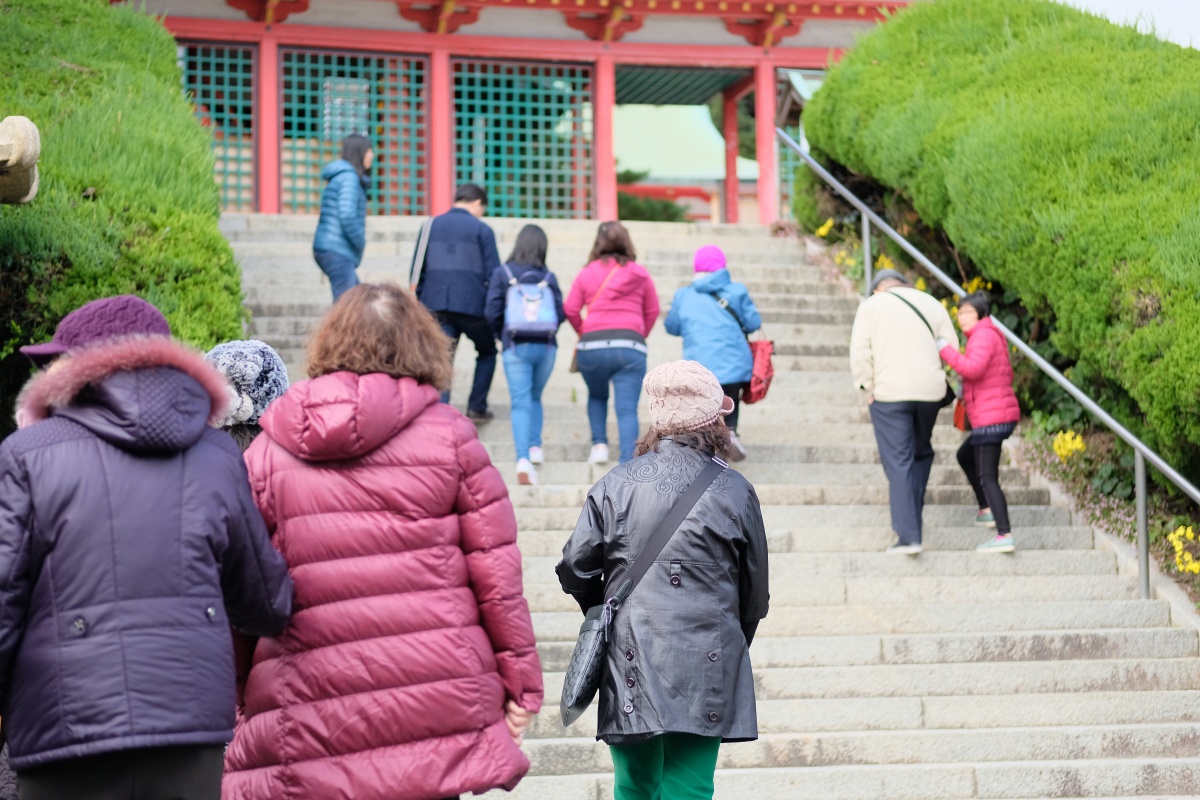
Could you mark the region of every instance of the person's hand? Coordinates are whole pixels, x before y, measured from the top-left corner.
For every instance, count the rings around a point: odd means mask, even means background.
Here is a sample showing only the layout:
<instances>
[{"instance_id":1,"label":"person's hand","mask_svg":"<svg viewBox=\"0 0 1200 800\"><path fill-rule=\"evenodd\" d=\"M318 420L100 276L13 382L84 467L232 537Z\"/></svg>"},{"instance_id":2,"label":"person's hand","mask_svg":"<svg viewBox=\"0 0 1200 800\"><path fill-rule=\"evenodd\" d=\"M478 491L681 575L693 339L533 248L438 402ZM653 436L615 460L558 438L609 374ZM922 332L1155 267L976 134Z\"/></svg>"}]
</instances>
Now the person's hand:
<instances>
[{"instance_id":1,"label":"person's hand","mask_svg":"<svg viewBox=\"0 0 1200 800\"><path fill-rule=\"evenodd\" d=\"M532 722L533 714L519 706L515 701L510 700L506 703L505 712L505 720L515 744L519 746L523 743L524 734Z\"/></svg>"},{"instance_id":2,"label":"person's hand","mask_svg":"<svg viewBox=\"0 0 1200 800\"><path fill-rule=\"evenodd\" d=\"M874 401L874 397L873 394L867 396L867 402L868 406L872 405Z\"/></svg>"},{"instance_id":3,"label":"person's hand","mask_svg":"<svg viewBox=\"0 0 1200 800\"><path fill-rule=\"evenodd\" d=\"M939 352L943 349L948 345L948 341L944 338L938 337L936 340L936 345Z\"/></svg>"}]
</instances>

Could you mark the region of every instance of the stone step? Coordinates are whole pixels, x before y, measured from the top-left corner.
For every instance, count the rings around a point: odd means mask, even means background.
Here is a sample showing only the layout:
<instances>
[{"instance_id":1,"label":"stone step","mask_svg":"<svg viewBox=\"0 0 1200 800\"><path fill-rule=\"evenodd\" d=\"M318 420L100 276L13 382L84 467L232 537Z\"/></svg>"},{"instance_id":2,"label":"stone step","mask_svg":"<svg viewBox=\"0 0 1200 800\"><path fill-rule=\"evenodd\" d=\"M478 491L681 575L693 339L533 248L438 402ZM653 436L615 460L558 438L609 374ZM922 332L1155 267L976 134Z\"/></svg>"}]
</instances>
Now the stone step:
<instances>
[{"instance_id":1,"label":"stone step","mask_svg":"<svg viewBox=\"0 0 1200 800\"><path fill-rule=\"evenodd\" d=\"M1197 706L1200 690L1167 690L944 696L811 699L758 699L757 708L760 734L881 731L932 729L966 730L1023 727L1053 727L1087 725L1171 724L1200 722ZM596 735L596 713L593 707L568 729L562 726L556 695L547 694L547 703L530 728L528 739L588 738Z\"/></svg>"},{"instance_id":2,"label":"stone step","mask_svg":"<svg viewBox=\"0 0 1200 800\"><path fill-rule=\"evenodd\" d=\"M762 508L764 523L769 528L789 527L793 529L844 527L879 527L890 524L890 514L887 506L862 506L810 505L799 511L793 507L769 505ZM578 508L517 508L518 527L523 530L573 530L579 515ZM1010 515L1015 530L1025 527L1063 526L1069 525L1069 512L1063 508L1047 506L1010 506ZM972 527L977 509L973 506L929 506L923 511L924 524L930 527ZM906 557L895 562L922 563L922 558ZM930 554L933 560L953 557L953 554ZM882 563L891 559L884 554L874 554ZM969 566L973 569L985 563L972 560ZM850 554L850 558L871 558Z\"/></svg>"},{"instance_id":3,"label":"stone step","mask_svg":"<svg viewBox=\"0 0 1200 800\"><path fill-rule=\"evenodd\" d=\"M1024 602L1045 601L1089 601L1132 600L1138 597L1136 579L1094 575L1004 576L865 578L819 577L794 577L789 574L787 580L774 582L771 587L771 607L775 610L786 607L890 604L919 604L924 602L1005 603L1018 599ZM539 612L578 612L578 606L574 599L562 591L554 576L526 572L525 577L525 596L531 608ZM547 559L557 564L560 557Z\"/></svg>"},{"instance_id":4,"label":"stone step","mask_svg":"<svg viewBox=\"0 0 1200 800\"><path fill-rule=\"evenodd\" d=\"M1170 625L1170 606L1164 601L1123 600L1105 601L1049 601L1027 602L1018 599L1007 603L957 603L931 602L877 606L873 604L774 608L760 627L759 634L772 637L922 633L947 633L1064 630L1085 631L1092 628L1134 628ZM570 612L533 612L535 632L541 641L575 641L582 618L578 611Z\"/></svg>"},{"instance_id":5,"label":"stone step","mask_svg":"<svg viewBox=\"0 0 1200 800\"><path fill-rule=\"evenodd\" d=\"M751 649L751 659L756 668L890 664L929 664L946 663L1064 661L1078 659L1155 658L1195 658L1200 652L1200 640L1195 629L1172 627L1097 629L1085 631L1032 631L783 637L757 636ZM543 667L547 672L565 671L575 642L540 641L538 648Z\"/></svg>"},{"instance_id":6,"label":"stone step","mask_svg":"<svg viewBox=\"0 0 1200 800\"><path fill-rule=\"evenodd\" d=\"M1200 758L1152 758L1143 759L1088 759L1065 761L1008 761L973 764L862 765L827 767L796 767L717 770L714 796L726 800L763 800L767 798L820 798L824 800L956 800L968 798L1032 798L1062 797L1087 798L1150 796L1159 798L1193 796L1193 789L1200 777ZM559 800L612 800L611 776L591 773L571 776L537 776L526 778L510 795L497 791L483 795L484 800L548 798Z\"/></svg>"},{"instance_id":7,"label":"stone step","mask_svg":"<svg viewBox=\"0 0 1200 800\"><path fill-rule=\"evenodd\" d=\"M854 444L850 445L801 443L783 444L764 444L757 442L746 442L749 453L747 461L754 464L880 464L876 444ZM557 463L586 463L591 447L587 442L564 444L545 442L543 447L547 463L544 468L549 470ZM516 464L515 448L511 440L484 443L494 464ZM957 465L953 448L943 446L935 452L934 465ZM616 466L619 441L614 435L609 438L610 468ZM546 482L562 482L551 471L546 471ZM1043 524L1062 524L1058 522L1043 523L1024 520L1013 522L1021 525ZM969 524L969 520L955 524Z\"/></svg>"},{"instance_id":8,"label":"stone step","mask_svg":"<svg viewBox=\"0 0 1200 800\"><path fill-rule=\"evenodd\" d=\"M1047 753L1066 752L1078 759L1121 759L1162 757L1200 758L1200 726L1195 723L1074 726L1062 727L988 729L976 731L925 730L766 734L756 741L722 746L718 759L718 769L738 769L862 765L1023 761L1037 761ZM564 775L611 772L612 762L608 747L602 743L573 738L528 740L523 748L532 761L531 776Z\"/></svg>"},{"instance_id":9,"label":"stone step","mask_svg":"<svg viewBox=\"0 0 1200 800\"><path fill-rule=\"evenodd\" d=\"M879 552L895 540L895 535L888 527L814 530L767 529L768 545L771 553L814 553ZM1085 550L1093 546L1095 536L1089 527L1064 527L1023 528L1015 535L1018 548L1023 551L1058 550ZM926 551L971 551L994 535L994 531L986 529L930 528L924 532L923 545ZM571 530L532 531L520 530L517 542L525 556L559 557Z\"/></svg>"},{"instance_id":10,"label":"stone step","mask_svg":"<svg viewBox=\"0 0 1200 800\"><path fill-rule=\"evenodd\" d=\"M808 485L818 483L829 485L870 485L886 482L880 465L856 464L824 464L762 465L748 460L730 465L753 483L760 494L777 484ZM612 469L612 465L605 465L563 462L554 464L555 483L544 479L538 487L522 487L517 485L515 477L503 464L499 464L515 501L523 505L533 504L544 494L580 487L590 487ZM931 470L929 486L966 486L967 480L960 467L956 465L935 465ZM1004 488L1029 485L1029 479L1019 467L1003 466L1000 470L1000 482ZM562 412L577 416L579 412L578 406L546 406L546 415ZM491 409L500 417L507 416L508 408L492 404ZM837 411L836 407L830 407L831 414Z\"/></svg>"},{"instance_id":11,"label":"stone step","mask_svg":"<svg viewBox=\"0 0 1200 800\"><path fill-rule=\"evenodd\" d=\"M775 484L756 487L760 501L765 504L797 506L822 505L886 505L889 501L888 487L881 477L872 485L797 485ZM580 486L535 496L525 495L526 500L520 503L521 508L581 508L588 488ZM968 505L975 502L975 495L969 486L934 486L926 487L926 502L935 505ZM1005 486L1004 490L1008 503L1032 506L1049 504L1049 493L1047 489L1024 486ZM538 468L539 476L555 477L557 465L550 463ZM515 477L515 467L506 467L502 464L499 468ZM538 489L543 487L518 487Z\"/></svg>"}]
</instances>

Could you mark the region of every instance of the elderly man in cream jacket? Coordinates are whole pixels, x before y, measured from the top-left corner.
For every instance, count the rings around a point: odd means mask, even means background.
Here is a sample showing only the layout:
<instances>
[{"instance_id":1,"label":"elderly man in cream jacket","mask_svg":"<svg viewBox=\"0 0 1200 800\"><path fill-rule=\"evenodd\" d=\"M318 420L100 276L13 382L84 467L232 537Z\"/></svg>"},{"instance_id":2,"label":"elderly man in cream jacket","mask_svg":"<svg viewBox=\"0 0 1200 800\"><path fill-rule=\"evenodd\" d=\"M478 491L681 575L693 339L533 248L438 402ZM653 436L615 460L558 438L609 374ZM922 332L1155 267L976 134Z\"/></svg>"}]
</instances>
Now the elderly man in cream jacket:
<instances>
[{"instance_id":1,"label":"elderly man in cream jacket","mask_svg":"<svg viewBox=\"0 0 1200 800\"><path fill-rule=\"evenodd\" d=\"M951 399L936 340L958 341L956 331L945 308L931 296L913 287L905 275L890 269L875 273L871 295L858 308L852 329L850 351L851 367L855 385L868 404L882 463L889 485L891 523L898 541L887 548L887 552L915 555L922 551L922 515L926 488L934 456L930 438L939 410Z\"/></svg>"}]
</instances>

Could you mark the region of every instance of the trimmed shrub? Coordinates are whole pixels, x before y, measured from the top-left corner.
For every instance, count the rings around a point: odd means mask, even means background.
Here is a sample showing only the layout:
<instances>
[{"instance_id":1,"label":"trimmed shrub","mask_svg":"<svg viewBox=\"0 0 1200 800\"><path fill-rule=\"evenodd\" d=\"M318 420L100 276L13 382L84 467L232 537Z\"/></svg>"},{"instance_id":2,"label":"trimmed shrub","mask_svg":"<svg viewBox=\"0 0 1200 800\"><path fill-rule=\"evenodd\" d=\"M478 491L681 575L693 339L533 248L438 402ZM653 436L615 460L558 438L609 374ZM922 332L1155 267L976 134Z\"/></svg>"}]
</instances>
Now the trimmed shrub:
<instances>
[{"instance_id":1,"label":"trimmed shrub","mask_svg":"<svg viewBox=\"0 0 1200 800\"><path fill-rule=\"evenodd\" d=\"M863 38L831 72L805 112L805 133L816 150L856 172L868 175L906 195L925 223L945 231L987 278L1002 282L1030 311L1054 323L1052 343L1074 363L1070 376L1100 393L1107 404L1164 455L1194 476L1200 474L1200 183L1195 179L1200 149L1200 54L1048 0L942 0L914 5Z\"/></svg>"},{"instance_id":2,"label":"trimmed shrub","mask_svg":"<svg viewBox=\"0 0 1200 800\"><path fill-rule=\"evenodd\" d=\"M219 201L208 134L196 121L182 90L174 40L154 18L126 7L110 7L107 0L5 0L0 3L0 115L26 115L39 126L42 138L41 185L37 198L30 205L0 207L0 303L7 312L0 341L0 430L10 430L14 395L31 372L28 360L15 351L18 346L48 338L63 315L93 298L124 293L139 294L165 313L176 336L202 348L242 334L240 273L229 246L218 230Z\"/></svg>"}]
</instances>

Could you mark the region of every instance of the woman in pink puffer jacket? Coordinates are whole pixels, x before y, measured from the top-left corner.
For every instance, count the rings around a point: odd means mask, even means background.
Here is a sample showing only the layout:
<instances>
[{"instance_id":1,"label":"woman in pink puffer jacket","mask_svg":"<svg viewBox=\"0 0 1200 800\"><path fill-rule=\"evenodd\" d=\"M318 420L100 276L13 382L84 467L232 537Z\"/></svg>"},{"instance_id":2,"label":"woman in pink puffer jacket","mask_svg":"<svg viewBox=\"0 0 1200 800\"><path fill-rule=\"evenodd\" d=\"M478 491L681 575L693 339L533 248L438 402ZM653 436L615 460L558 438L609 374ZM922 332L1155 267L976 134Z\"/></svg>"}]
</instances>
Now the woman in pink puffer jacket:
<instances>
[{"instance_id":1,"label":"woman in pink puffer jacket","mask_svg":"<svg viewBox=\"0 0 1200 800\"><path fill-rule=\"evenodd\" d=\"M961 299L957 315L959 326L967 337L965 353L960 353L954 346L938 339L942 359L963 378L963 397L968 419L972 427L970 434L958 451L957 458L975 493L979 507L975 524L996 529L996 537L976 548L982 552L1013 552L1015 548L1004 494L999 484L998 471L1002 442L1012 434L1020 417L1020 410L1013 388L1013 373L1006 340L990 319L990 301L985 293L977 292Z\"/></svg>"},{"instance_id":2,"label":"woman in pink puffer jacket","mask_svg":"<svg viewBox=\"0 0 1200 800\"><path fill-rule=\"evenodd\" d=\"M519 746L524 730L541 705L544 686L528 607L522 593L522 566L514 514L504 483L477 437L474 425L438 397L450 380L449 341L413 296L394 285L362 284L346 292L321 323L309 348L309 380L295 384L261 416L262 433L245 454L253 495L296 586L293 616L282 636L258 640L245 690L244 717L227 752L224 800L433 800L500 787L512 789L530 767Z\"/></svg>"}]
</instances>

